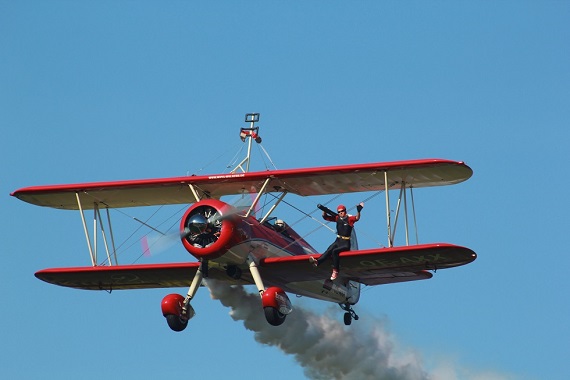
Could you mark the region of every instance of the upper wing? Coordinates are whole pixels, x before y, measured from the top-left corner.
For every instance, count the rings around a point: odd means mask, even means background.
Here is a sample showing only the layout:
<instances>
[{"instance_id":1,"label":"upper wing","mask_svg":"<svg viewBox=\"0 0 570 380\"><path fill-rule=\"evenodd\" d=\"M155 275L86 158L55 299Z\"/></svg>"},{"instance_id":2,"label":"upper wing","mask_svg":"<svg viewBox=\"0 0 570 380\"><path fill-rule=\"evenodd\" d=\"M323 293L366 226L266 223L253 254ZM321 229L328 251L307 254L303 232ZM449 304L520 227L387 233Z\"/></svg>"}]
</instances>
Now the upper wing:
<instances>
[{"instance_id":1,"label":"upper wing","mask_svg":"<svg viewBox=\"0 0 570 380\"><path fill-rule=\"evenodd\" d=\"M425 270L436 270L454 267L470 263L476 259L476 253L467 248L449 244L439 243L433 244L361 250L340 253L340 278L356 281L368 285L375 285L431 278L431 274ZM267 275L273 278L277 278L284 283L326 278L330 275L330 267L322 268L315 268L308 264L307 256L293 256L295 257L271 258L265 259L260 268Z\"/></svg>"},{"instance_id":2,"label":"upper wing","mask_svg":"<svg viewBox=\"0 0 570 380\"><path fill-rule=\"evenodd\" d=\"M88 183L78 184L29 187L14 191L11 195L32 204L63 209L78 209L78 196L84 209L93 209L95 203L102 204L112 208L156 205L193 203L195 199L189 186L193 186L201 196L218 198L224 195L240 194L244 192L258 192L268 178L267 191L286 191L303 196L385 190L385 172L388 172L388 184L391 189L397 189L404 183L417 187L437 186L455 184L466 180L472 176L472 169L462 162L437 159L418 160L310 168L201 176L190 176L160 179Z\"/></svg>"}]
</instances>

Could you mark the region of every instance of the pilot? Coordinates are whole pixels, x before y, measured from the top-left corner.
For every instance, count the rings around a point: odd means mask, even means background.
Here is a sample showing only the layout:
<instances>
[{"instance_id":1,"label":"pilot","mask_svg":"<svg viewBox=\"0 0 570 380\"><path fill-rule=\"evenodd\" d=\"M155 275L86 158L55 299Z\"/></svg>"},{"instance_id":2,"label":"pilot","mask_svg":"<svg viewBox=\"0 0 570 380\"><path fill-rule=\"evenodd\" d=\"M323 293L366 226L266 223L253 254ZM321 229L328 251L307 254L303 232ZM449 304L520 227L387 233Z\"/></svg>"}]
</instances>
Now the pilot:
<instances>
[{"instance_id":1,"label":"pilot","mask_svg":"<svg viewBox=\"0 0 570 380\"><path fill-rule=\"evenodd\" d=\"M285 223L283 220L279 219L277 219L274 224L275 228L276 231L282 233L285 229Z\"/></svg>"},{"instance_id":2,"label":"pilot","mask_svg":"<svg viewBox=\"0 0 570 380\"><path fill-rule=\"evenodd\" d=\"M283 220L279 219L277 219L274 224L275 230L281 234L286 237L291 238L291 237L287 229L287 225Z\"/></svg>"},{"instance_id":3,"label":"pilot","mask_svg":"<svg viewBox=\"0 0 570 380\"><path fill-rule=\"evenodd\" d=\"M337 238L327 249L318 260L311 256L309 260L315 267L319 265L332 255L333 269L330 279L335 280L339 274L340 260L339 255L341 252L350 250L350 238L354 225L360 218L364 203L362 202L356 206L357 210L357 214L353 216L347 214L345 206L341 204L337 208L338 215L334 216L329 215L323 211L323 219L333 222L336 222Z\"/></svg>"}]
</instances>

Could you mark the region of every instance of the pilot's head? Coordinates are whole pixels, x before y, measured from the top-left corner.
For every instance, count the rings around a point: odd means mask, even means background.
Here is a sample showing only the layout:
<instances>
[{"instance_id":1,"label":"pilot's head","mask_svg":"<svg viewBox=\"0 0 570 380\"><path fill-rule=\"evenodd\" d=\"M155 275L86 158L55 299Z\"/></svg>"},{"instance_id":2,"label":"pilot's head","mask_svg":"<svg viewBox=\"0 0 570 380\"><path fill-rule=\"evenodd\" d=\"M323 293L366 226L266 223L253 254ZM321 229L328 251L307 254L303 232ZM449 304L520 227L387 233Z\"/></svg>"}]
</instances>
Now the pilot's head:
<instances>
[{"instance_id":1,"label":"pilot's head","mask_svg":"<svg viewBox=\"0 0 570 380\"><path fill-rule=\"evenodd\" d=\"M340 204L337 208L337 212L340 216L344 216L346 213L346 207L344 205Z\"/></svg>"},{"instance_id":2,"label":"pilot's head","mask_svg":"<svg viewBox=\"0 0 570 380\"><path fill-rule=\"evenodd\" d=\"M278 231L280 231L284 230L285 226L285 224L283 220L279 219L278 218L275 222L275 226Z\"/></svg>"}]
</instances>

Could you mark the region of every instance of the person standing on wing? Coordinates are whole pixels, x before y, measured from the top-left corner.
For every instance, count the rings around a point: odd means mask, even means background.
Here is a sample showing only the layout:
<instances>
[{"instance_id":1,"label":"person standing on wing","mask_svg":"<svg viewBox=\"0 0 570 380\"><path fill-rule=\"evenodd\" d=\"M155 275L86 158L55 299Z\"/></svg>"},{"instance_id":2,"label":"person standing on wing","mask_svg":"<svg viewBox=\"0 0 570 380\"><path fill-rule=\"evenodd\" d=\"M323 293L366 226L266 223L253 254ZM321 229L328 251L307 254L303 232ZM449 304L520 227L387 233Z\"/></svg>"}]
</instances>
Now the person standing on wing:
<instances>
[{"instance_id":1,"label":"person standing on wing","mask_svg":"<svg viewBox=\"0 0 570 380\"><path fill-rule=\"evenodd\" d=\"M327 249L318 260L311 256L309 260L315 267L319 265L332 255L333 269L330 279L335 280L339 274L340 262L339 253L350 250L350 239L354 224L359 221L364 204L362 201L361 203L356 206L357 210L357 214L354 216L349 216L346 212L346 207L340 204L337 208L338 215L333 216L323 211L323 218L328 221L336 222L337 238Z\"/></svg>"}]
</instances>

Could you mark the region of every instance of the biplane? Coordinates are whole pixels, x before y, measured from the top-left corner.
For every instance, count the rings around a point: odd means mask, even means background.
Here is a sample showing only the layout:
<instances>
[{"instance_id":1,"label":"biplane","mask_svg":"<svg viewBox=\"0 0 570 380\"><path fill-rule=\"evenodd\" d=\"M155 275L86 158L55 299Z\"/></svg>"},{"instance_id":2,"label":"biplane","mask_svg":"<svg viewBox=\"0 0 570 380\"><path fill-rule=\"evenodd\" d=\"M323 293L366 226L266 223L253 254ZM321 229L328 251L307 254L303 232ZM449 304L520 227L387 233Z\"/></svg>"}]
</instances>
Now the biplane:
<instances>
[{"instance_id":1,"label":"biplane","mask_svg":"<svg viewBox=\"0 0 570 380\"><path fill-rule=\"evenodd\" d=\"M370 286L429 279L435 271L468 264L476 259L476 253L468 248L447 243L411 244L409 236L410 227L408 204L413 208L413 189L461 183L472 176L472 169L462 162L439 159L427 159L280 170L249 171L252 142L261 143L258 126L259 114L246 114L247 128L240 128L240 137L248 148L246 157L231 172L211 175L188 175L182 177L28 187L14 191L11 195L30 204L58 209L79 211L91 260L91 266L43 269L35 273L35 277L52 284L79 289L112 291L124 289L167 288L185 287L187 295L169 294L162 299L161 310L170 328L175 331L183 331L195 313L191 302L206 277L231 284L254 285L259 293L261 307L268 323L275 326L281 325L293 309L288 293L336 303L344 310L344 323L348 325L359 318L352 307L359 301L362 284ZM354 192L384 192L386 197L386 217L387 245L359 250L355 239L350 251L340 253L341 270L337 279L331 281L329 269L310 265L310 257L318 258L320 253L289 225L273 216L274 209L289 195L305 197L349 193ZM142 207L172 204L189 206L180 218L177 238L188 253L196 259L190 262L118 265L115 241L109 210L120 208ZM400 214L405 220L406 243L398 246L393 243ZM256 208L262 195L273 195L272 204L264 215L257 215ZM245 194L252 200L248 205L227 203L221 197ZM101 264L97 252L101 237L106 253L106 259ZM389 193L398 194L396 211L391 211ZM92 230L87 224L86 210L93 210Z\"/></svg>"}]
</instances>

